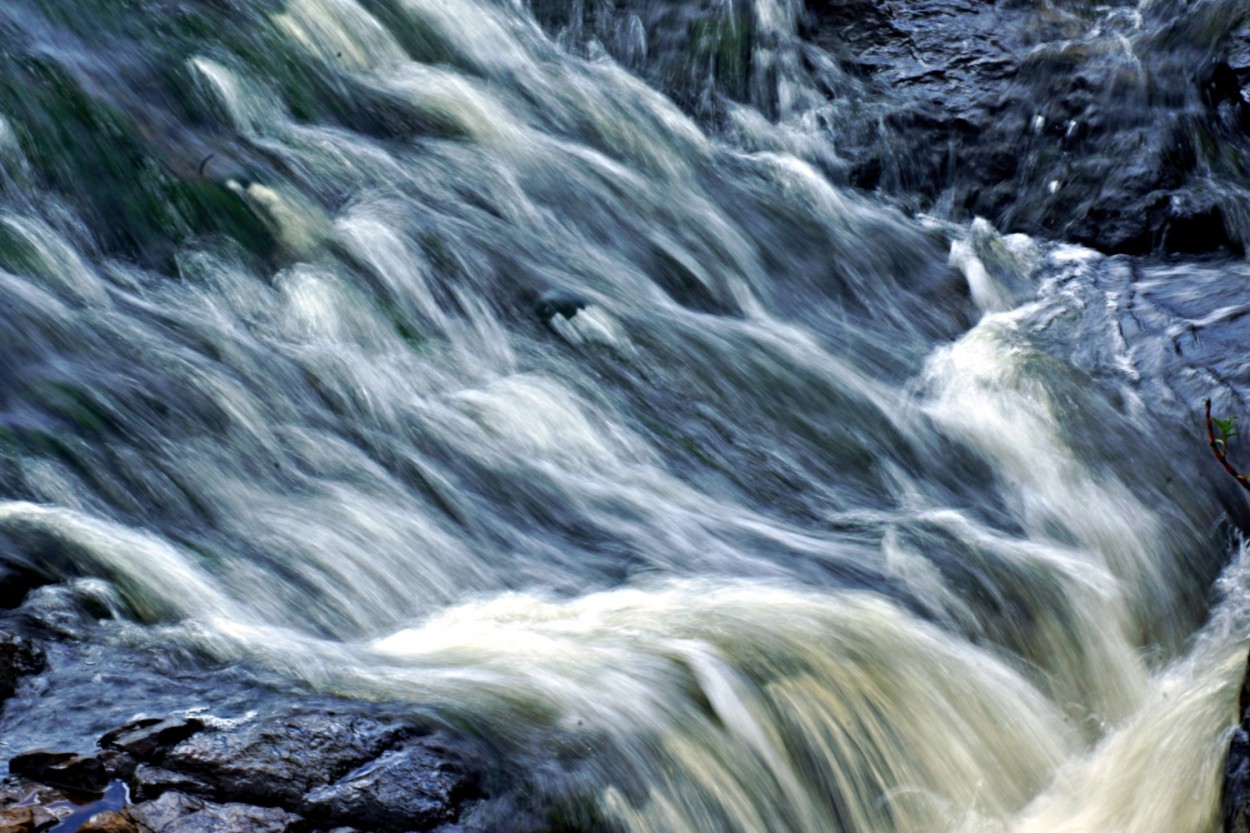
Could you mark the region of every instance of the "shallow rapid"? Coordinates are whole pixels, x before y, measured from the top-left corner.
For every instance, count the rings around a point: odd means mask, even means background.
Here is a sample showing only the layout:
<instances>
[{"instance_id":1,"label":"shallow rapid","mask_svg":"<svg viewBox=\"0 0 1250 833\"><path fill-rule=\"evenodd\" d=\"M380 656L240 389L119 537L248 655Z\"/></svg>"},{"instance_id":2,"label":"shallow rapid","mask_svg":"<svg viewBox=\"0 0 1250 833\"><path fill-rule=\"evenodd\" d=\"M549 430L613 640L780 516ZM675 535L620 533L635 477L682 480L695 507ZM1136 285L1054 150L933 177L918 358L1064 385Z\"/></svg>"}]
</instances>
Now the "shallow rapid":
<instances>
[{"instance_id":1,"label":"shallow rapid","mask_svg":"<svg viewBox=\"0 0 1250 833\"><path fill-rule=\"evenodd\" d=\"M1129 259L955 215L905 213L894 197L848 188L819 112L819 67L795 2L654 4L703 32L686 61L627 14L609 50L590 31L511 0L317 0L145 3L117 14L105 0L11 0L0 16L0 414L0 564L42 578L20 609L58 639L50 672L8 703L0 720L0 752L85 740L131 715L197 707L228 717L319 694L403 704L481 739L569 828L644 831L1040 831L1170 833L1215 829L1222 761L1244 665L1250 598L1244 551L1232 533L1247 507L1204 447L1199 405L1241 413L1250 267L1236 257ZM749 21L748 71L705 42ZM701 82L654 69L682 65Z\"/></svg>"}]
</instances>

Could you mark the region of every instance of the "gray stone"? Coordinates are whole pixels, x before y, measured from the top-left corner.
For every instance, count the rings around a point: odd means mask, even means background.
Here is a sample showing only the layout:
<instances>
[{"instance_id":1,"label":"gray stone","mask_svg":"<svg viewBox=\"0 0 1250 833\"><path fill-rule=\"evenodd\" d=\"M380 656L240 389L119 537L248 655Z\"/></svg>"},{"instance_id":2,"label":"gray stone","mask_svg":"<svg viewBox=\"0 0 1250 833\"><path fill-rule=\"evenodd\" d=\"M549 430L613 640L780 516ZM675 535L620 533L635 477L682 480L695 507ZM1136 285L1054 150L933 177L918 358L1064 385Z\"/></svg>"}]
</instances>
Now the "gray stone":
<instances>
[{"instance_id":1,"label":"gray stone","mask_svg":"<svg viewBox=\"0 0 1250 833\"><path fill-rule=\"evenodd\" d=\"M178 819L201 810L205 805L204 800L174 792L169 792L156 799L131 806L126 811L127 815L143 829L160 832Z\"/></svg>"},{"instance_id":2,"label":"gray stone","mask_svg":"<svg viewBox=\"0 0 1250 833\"><path fill-rule=\"evenodd\" d=\"M221 800L238 800L289 807L299 806L306 792L334 781L402 741L411 731L408 727L363 716L326 712L297 712L226 730L206 731L179 744L167 752L162 763L164 769L191 777L205 785L206 797Z\"/></svg>"},{"instance_id":3,"label":"gray stone","mask_svg":"<svg viewBox=\"0 0 1250 833\"><path fill-rule=\"evenodd\" d=\"M477 794L475 779L466 773L442 739L436 735L414 740L400 749L390 752L334 783L314 790L307 795L301 809L309 817L349 824L381 833L403 833L407 831L426 830L456 817L464 800Z\"/></svg>"},{"instance_id":4,"label":"gray stone","mask_svg":"<svg viewBox=\"0 0 1250 833\"><path fill-rule=\"evenodd\" d=\"M170 791L197 795L210 795L215 792L204 780L189 774L171 771L155 765L141 763L135 770L130 780L130 785L134 798L139 801L153 800Z\"/></svg>"},{"instance_id":5,"label":"gray stone","mask_svg":"<svg viewBox=\"0 0 1250 833\"><path fill-rule=\"evenodd\" d=\"M152 801L129 807L125 814L136 823L141 833L286 833L302 823L302 818L279 808L255 806L237 803L219 804L172 792Z\"/></svg>"}]
</instances>

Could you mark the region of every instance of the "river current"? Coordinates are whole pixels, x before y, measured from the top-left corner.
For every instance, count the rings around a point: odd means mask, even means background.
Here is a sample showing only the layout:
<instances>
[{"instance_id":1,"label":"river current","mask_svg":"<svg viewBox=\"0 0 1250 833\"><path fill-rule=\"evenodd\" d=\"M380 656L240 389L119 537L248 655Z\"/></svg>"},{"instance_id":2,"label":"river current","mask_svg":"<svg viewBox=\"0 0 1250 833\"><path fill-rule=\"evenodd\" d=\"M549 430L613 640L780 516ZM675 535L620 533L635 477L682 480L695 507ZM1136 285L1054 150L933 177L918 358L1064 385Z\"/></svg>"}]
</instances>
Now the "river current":
<instances>
[{"instance_id":1,"label":"river current","mask_svg":"<svg viewBox=\"0 0 1250 833\"><path fill-rule=\"evenodd\" d=\"M21 607L57 637L50 671L4 707L0 751L82 742L136 714L199 708L230 718L297 697L332 695L407 704L479 737L585 828L643 831L1194 833L1216 829L1221 768L1250 632L1250 565L1232 530L1247 506L1205 448L1202 399L1227 416L1243 412L1250 267L1238 257L1131 258L907 206L838 181L837 120L857 117L801 37L799 0L651 4L692 20L690 42L651 38L642 18L580 0L556 23L521 0L142 0L6 0L0 17L0 459L0 561L48 580ZM1128 61L1152 17L1079 4L1089 44L1117 43Z\"/></svg>"}]
</instances>

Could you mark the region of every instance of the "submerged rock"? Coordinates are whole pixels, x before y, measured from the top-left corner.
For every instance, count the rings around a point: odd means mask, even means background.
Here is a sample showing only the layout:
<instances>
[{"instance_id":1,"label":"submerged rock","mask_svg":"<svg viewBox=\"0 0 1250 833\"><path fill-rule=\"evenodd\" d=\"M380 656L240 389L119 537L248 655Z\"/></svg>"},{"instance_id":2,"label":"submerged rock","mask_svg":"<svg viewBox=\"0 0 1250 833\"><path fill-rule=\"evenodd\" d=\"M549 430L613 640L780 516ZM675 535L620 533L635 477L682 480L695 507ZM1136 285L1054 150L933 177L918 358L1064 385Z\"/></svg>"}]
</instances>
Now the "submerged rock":
<instances>
[{"instance_id":1,"label":"submerged rock","mask_svg":"<svg viewBox=\"0 0 1250 833\"><path fill-rule=\"evenodd\" d=\"M571 319L583 309L591 305L590 299L571 291L558 289L553 289L544 292L539 296L535 304L535 312L542 321L549 324L557 315L566 319Z\"/></svg>"},{"instance_id":2,"label":"submerged rock","mask_svg":"<svg viewBox=\"0 0 1250 833\"><path fill-rule=\"evenodd\" d=\"M1249 833L1248 810L1250 810L1250 735L1244 728L1238 727L1234 732L1229 748L1225 766L1222 799L1223 828L1226 833Z\"/></svg>"}]
</instances>

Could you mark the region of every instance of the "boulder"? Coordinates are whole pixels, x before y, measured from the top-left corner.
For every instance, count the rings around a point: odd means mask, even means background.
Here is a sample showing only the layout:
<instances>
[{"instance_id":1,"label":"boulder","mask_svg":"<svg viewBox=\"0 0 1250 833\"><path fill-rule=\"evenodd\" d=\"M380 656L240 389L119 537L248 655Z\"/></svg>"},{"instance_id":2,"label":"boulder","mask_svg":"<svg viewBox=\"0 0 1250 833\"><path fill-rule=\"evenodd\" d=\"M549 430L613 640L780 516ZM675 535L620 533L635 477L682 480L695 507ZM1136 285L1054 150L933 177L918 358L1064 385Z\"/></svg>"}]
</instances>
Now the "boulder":
<instances>
[{"instance_id":1,"label":"boulder","mask_svg":"<svg viewBox=\"0 0 1250 833\"><path fill-rule=\"evenodd\" d=\"M188 776L202 784L205 797L220 800L246 801L293 808L299 806L308 791L331 783L383 753L413 733L406 725L352 714L322 711L296 712L226 729L205 731L181 742L165 753L162 768L183 777Z\"/></svg>"},{"instance_id":2,"label":"boulder","mask_svg":"<svg viewBox=\"0 0 1250 833\"><path fill-rule=\"evenodd\" d=\"M455 754L442 738L437 735L414 740L333 783L313 790L305 798L301 810L308 817L349 824L380 833L403 833L407 831L423 831L456 818L464 801L477 794L476 780L457 763Z\"/></svg>"}]
</instances>

